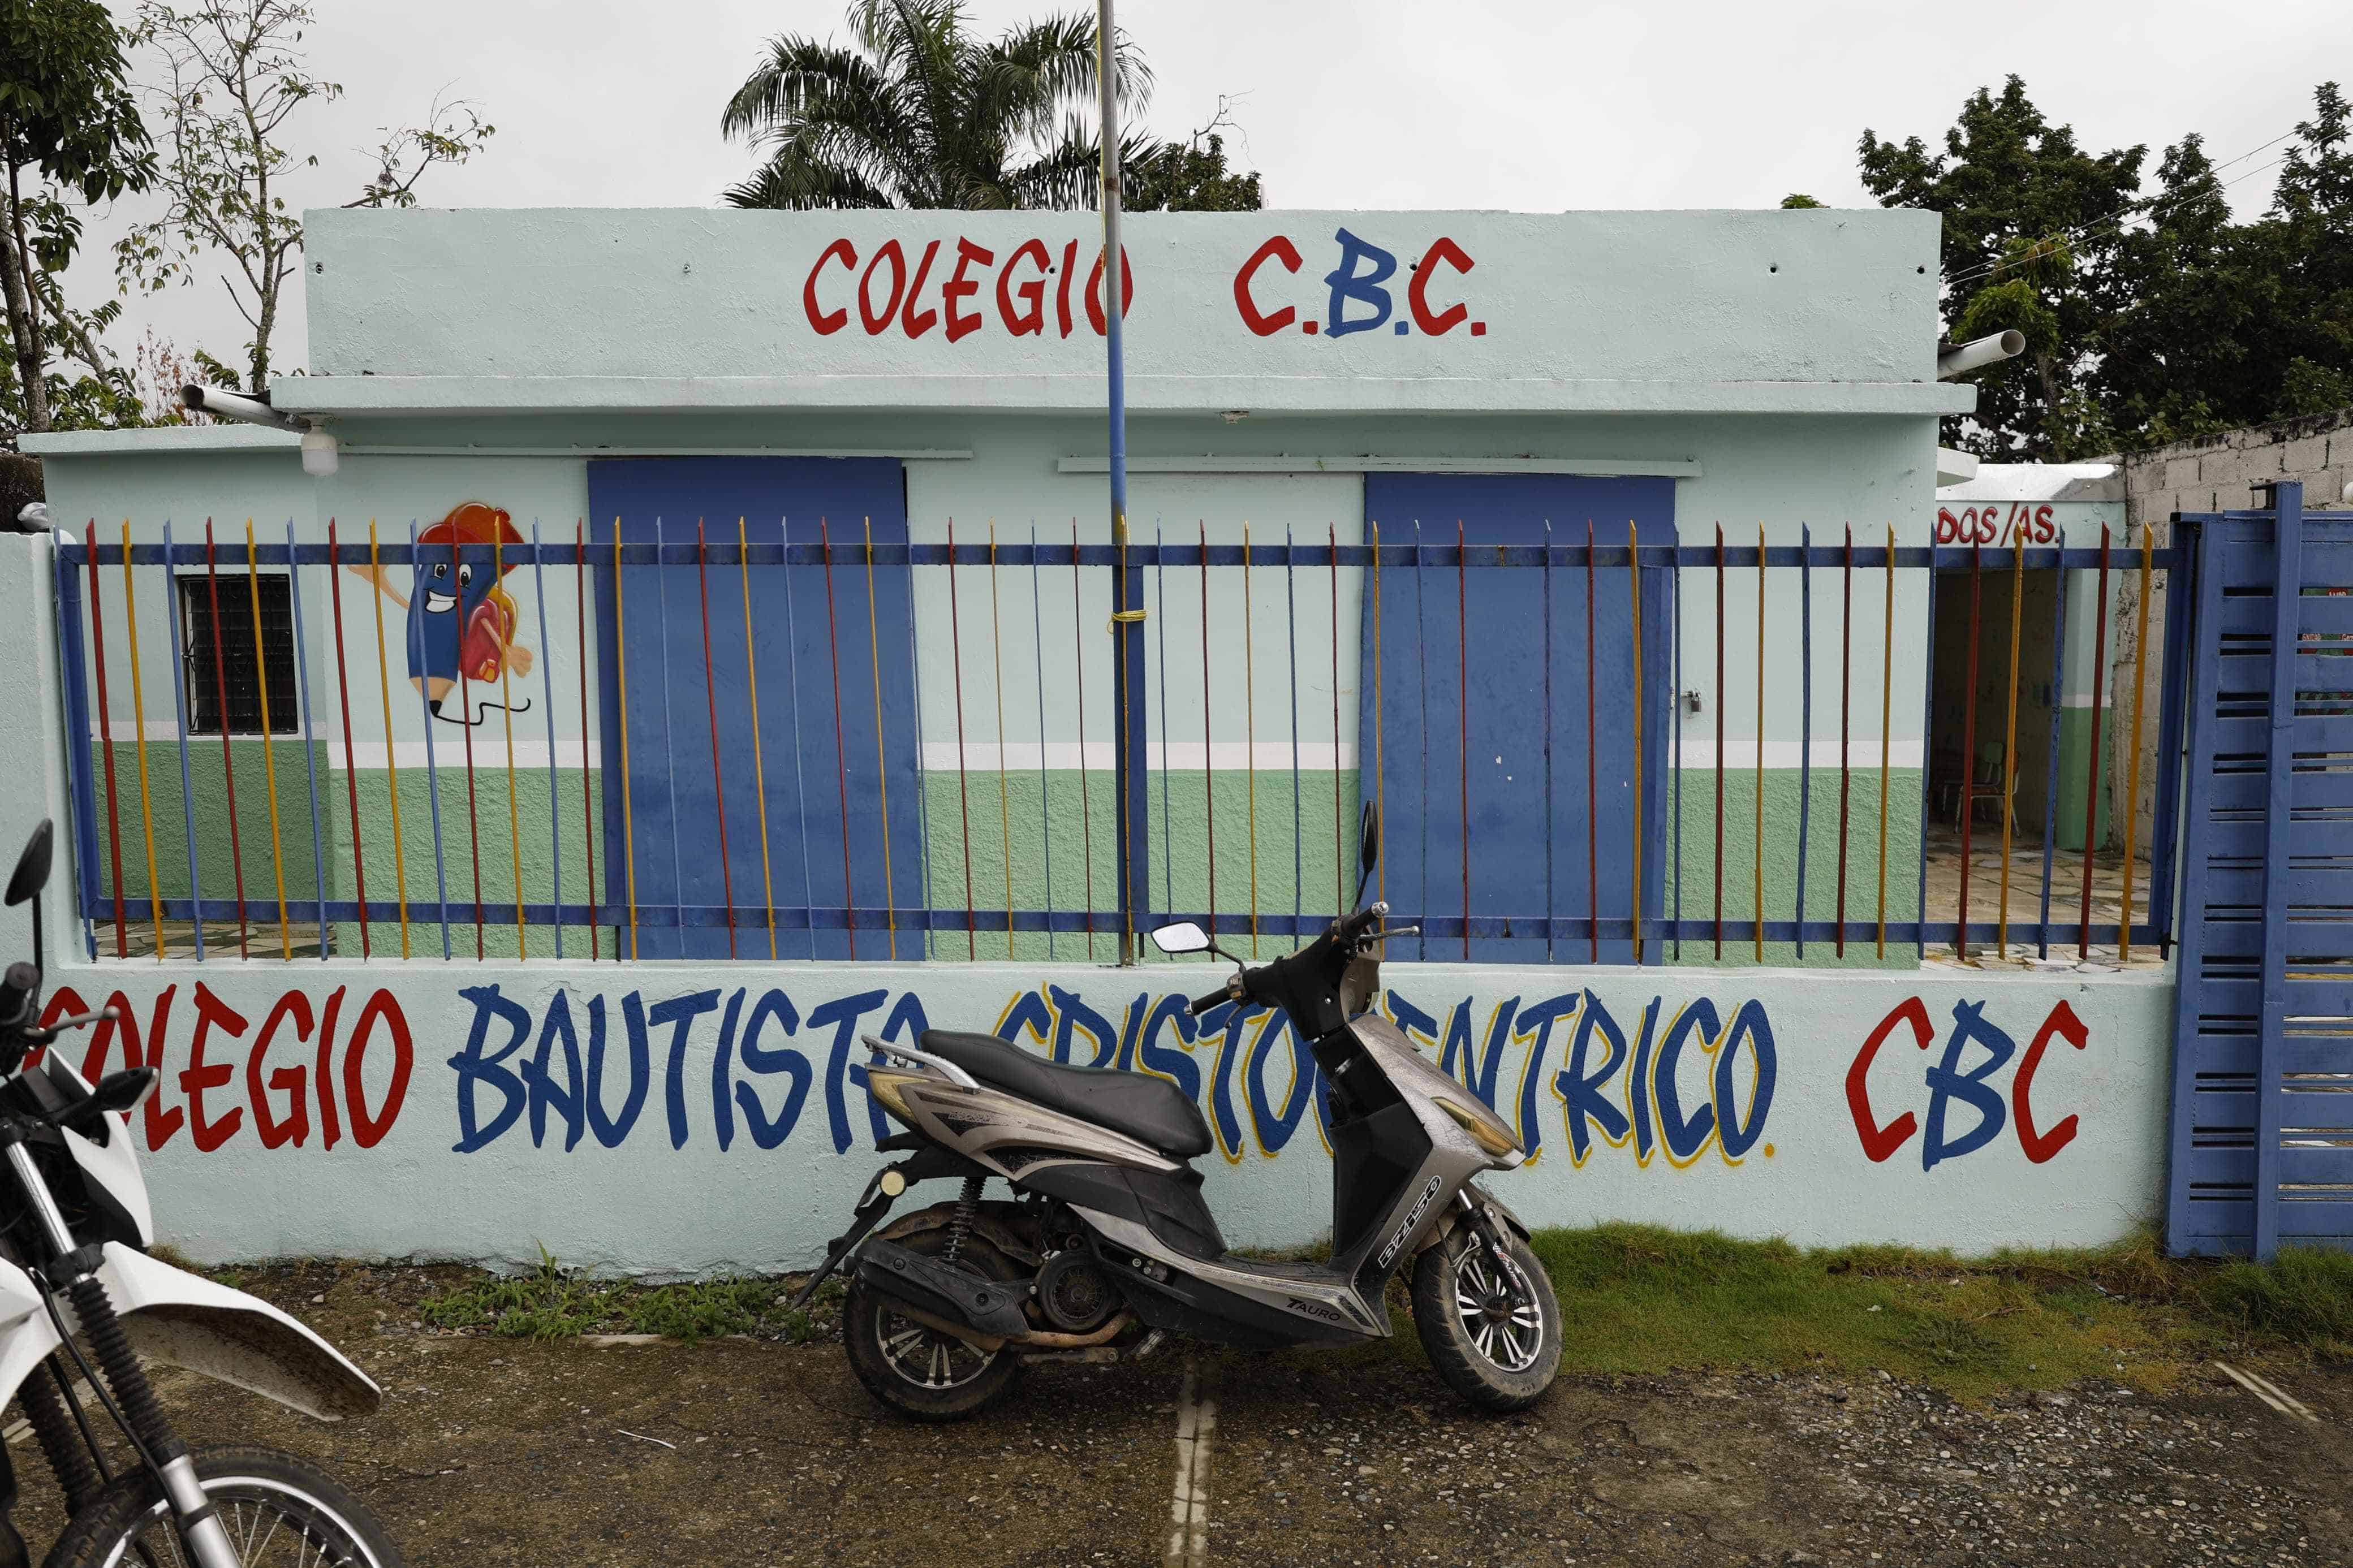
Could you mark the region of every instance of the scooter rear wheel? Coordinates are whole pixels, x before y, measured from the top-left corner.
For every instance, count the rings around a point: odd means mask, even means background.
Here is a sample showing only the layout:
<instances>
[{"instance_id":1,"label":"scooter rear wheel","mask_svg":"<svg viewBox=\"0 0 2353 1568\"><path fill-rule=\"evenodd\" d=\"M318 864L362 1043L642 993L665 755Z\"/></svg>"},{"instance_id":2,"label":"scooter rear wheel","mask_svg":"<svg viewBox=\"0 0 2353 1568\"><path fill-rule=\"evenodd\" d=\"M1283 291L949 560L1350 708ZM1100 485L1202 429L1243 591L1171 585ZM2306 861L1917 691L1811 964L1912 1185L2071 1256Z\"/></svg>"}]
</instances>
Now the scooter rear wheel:
<instances>
[{"instance_id":1,"label":"scooter rear wheel","mask_svg":"<svg viewBox=\"0 0 2353 1568\"><path fill-rule=\"evenodd\" d=\"M852 1279L843 1306L843 1343L851 1368L869 1393L887 1406L915 1420L940 1424L975 1415L1009 1392L1018 1374L1018 1361L1008 1348L983 1352L961 1340L905 1317L890 1298ZM961 1247L957 1267L989 1279L1010 1280L1014 1268L982 1238L967 1236ZM945 1249L946 1231L931 1229L898 1238L900 1245L934 1258Z\"/></svg>"},{"instance_id":2,"label":"scooter rear wheel","mask_svg":"<svg viewBox=\"0 0 2353 1568\"><path fill-rule=\"evenodd\" d=\"M1464 1226L1419 1255L1412 1277L1411 1298L1418 1335L1435 1370L1458 1394L1481 1409L1505 1414L1532 1405L1553 1382L1562 1349L1560 1310L1548 1277L1524 1239L1508 1230L1503 1236L1506 1263L1501 1267L1470 1226Z\"/></svg>"}]
</instances>

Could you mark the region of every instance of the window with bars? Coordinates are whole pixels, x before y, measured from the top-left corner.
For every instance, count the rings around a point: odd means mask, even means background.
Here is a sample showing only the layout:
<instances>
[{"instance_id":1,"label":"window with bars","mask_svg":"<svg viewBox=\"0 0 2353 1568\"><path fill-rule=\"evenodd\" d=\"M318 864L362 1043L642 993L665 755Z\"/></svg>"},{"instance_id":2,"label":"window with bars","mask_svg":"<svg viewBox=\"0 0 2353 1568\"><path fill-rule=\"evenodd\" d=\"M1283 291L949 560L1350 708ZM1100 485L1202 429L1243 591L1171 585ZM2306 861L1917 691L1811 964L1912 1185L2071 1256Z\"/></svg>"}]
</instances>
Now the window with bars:
<instances>
[{"instance_id":1,"label":"window with bars","mask_svg":"<svg viewBox=\"0 0 2353 1568\"><path fill-rule=\"evenodd\" d=\"M264 731L261 673L266 670L269 732L289 734L299 731L290 586L284 574L221 574L216 577L194 574L176 578L185 642L181 652L189 734L260 735ZM258 636L253 611L257 594L260 611Z\"/></svg>"}]
</instances>

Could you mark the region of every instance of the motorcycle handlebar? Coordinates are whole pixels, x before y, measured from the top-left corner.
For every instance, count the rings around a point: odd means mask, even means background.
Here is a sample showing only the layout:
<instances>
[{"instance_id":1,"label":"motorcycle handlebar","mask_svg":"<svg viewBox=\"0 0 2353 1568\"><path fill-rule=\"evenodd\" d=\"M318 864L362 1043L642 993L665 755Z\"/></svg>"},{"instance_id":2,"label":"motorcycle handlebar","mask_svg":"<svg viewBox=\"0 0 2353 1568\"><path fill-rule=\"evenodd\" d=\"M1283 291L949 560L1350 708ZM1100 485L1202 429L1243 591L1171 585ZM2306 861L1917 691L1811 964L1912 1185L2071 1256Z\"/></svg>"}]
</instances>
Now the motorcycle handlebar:
<instances>
[{"instance_id":1,"label":"motorcycle handlebar","mask_svg":"<svg viewBox=\"0 0 2353 1568\"><path fill-rule=\"evenodd\" d=\"M39 986L39 973L29 963L20 962L9 964L4 975L0 975L0 1030L16 1031L26 1026L29 1001Z\"/></svg>"},{"instance_id":2,"label":"motorcycle handlebar","mask_svg":"<svg viewBox=\"0 0 2353 1568\"><path fill-rule=\"evenodd\" d=\"M1217 991L1194 999L1189 1005L1189 1012L1197 1016L1231 999L1228 990L1222 987Z\"/></svg>"}]
</instances>

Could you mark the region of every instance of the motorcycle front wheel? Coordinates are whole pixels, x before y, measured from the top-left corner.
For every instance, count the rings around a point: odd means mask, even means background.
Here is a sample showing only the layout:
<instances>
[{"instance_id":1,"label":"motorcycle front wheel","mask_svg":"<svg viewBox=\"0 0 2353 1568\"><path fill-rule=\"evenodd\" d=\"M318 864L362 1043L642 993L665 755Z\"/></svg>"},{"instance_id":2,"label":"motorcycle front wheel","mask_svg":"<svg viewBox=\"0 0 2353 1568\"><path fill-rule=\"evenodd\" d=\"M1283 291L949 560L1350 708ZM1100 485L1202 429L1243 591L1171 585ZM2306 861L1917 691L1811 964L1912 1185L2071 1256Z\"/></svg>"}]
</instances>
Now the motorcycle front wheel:
<instances>
[{"instance_id":1,"label":"motorcycle front wheel","mask_svg":"<svg viewBox=\"0 0 2353 1568\"><path fill-rule=\"evenodd\" d=\"M295 1457L261 1447L234 1447L200 1450L192 1455L198 1479L248 1568L402 1568L402 1558L368 1507L318 1468ZM73 1520L44 1562L44 1568L123 1568L128 1565L181 1568L191 1561L157 1481L142 1470L123 1472Z\"/></svg>"},{"instance_id":2,"label":"motorcycle front wheel","mask_svg":"<svg viewBox=\"0 0 2353 1568\"><path fill-rule=\"evenodd\" d=\"M1531 1405L1552 1383L1562 1351L1561 1314L1549 1278L1524 1238L1506 1230L1500 1263L1467 1225L1419 1255L1411 1280L1411 1302L1419 1337L1435 1370L1460 1395L1483 1410L1504 1414Z\"/></svg>"}]
</instances>

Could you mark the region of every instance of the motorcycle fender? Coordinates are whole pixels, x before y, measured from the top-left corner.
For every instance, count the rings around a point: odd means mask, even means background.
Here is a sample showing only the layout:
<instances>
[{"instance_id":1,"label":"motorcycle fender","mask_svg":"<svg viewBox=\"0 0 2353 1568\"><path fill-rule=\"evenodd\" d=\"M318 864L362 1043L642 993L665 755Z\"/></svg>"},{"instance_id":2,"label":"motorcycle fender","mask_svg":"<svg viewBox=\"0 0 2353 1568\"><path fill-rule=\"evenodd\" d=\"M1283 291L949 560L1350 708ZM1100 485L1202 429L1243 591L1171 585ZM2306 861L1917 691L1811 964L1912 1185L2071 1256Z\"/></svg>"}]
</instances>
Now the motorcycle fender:
<instances>
[{"instance_id":1,"label":"motorcycle fender","mask_svg":"<svg viewBox=\"0 0 2353 1568\"><path fill-rule=\"evenodd\" d=\"M100 1272L132 1347L143 1356L238 1386L325 1422L376 1410L383 1394L376 1384L316 1332L269 1303L114 1243L108 1243Z\"/></svg>"},{"instance_id":2,"label":"motorcycle fender","mask_svg":"<svg viewBox=\"0 0 2353 1568\"><path fill-rule=\"evenodd\" d=\"M1473 1199L1490 1210L1524 1240L1530 1239L1531 1233L1527 1226L1514 1211L1474 1184L1467 1187ZM1440 1221L1431 1228L1416 1249L1416 1254L1445 1242L1461 1224L1462 1215L1459 1205L1450 1205Z\"/></svg>"}]
</instances>

